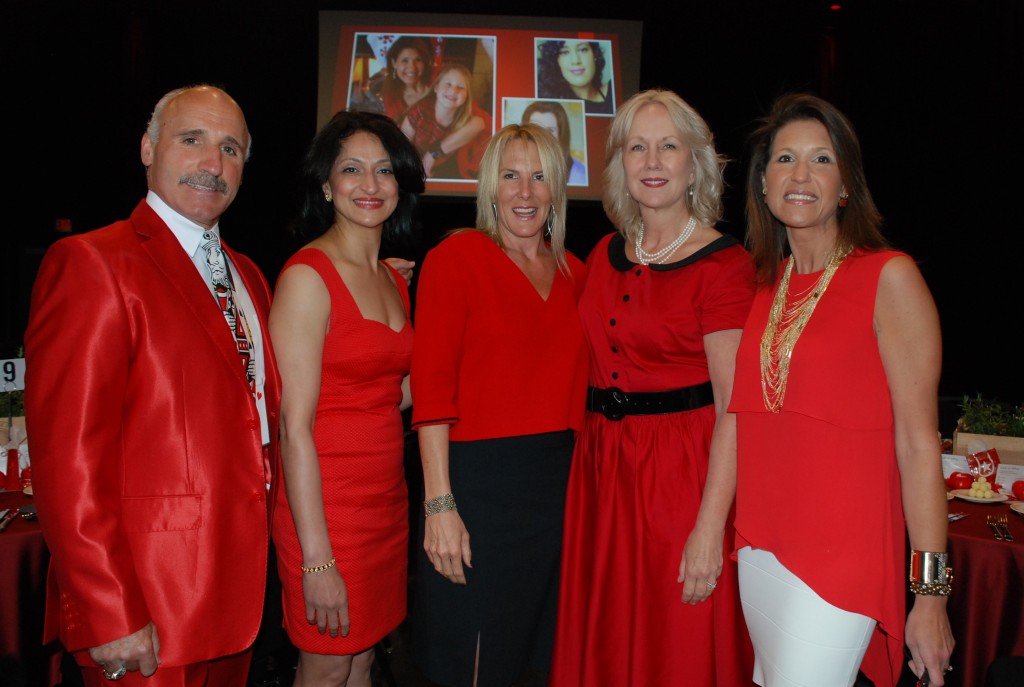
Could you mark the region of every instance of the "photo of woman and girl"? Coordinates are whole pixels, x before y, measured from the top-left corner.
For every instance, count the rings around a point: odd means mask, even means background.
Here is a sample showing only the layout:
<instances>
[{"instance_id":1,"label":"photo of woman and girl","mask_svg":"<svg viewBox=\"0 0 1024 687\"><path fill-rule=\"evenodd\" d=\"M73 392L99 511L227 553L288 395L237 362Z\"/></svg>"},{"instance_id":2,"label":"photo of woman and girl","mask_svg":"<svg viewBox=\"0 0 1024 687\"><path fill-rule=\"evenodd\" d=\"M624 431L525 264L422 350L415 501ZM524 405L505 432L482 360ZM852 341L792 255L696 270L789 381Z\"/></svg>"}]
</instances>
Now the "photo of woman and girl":
<instances>
[{"instance_id":1,"label":"photo of woman and girl","mask_svg":"<svg viewBox=\"0 0 1024 687\"><path fill-rule=\"evenodd\" d=\"M357 36L349 110L382 112L395 121L419 152L427 178L435 179L475 180L484 148L491 137L492 125L488 95L494 79L493 66L483 39L460 37L400 36L392 41L389 35L365 34ZM359 77L381 62L385 64L364 83Z\"/></svg>"}]
</instances>

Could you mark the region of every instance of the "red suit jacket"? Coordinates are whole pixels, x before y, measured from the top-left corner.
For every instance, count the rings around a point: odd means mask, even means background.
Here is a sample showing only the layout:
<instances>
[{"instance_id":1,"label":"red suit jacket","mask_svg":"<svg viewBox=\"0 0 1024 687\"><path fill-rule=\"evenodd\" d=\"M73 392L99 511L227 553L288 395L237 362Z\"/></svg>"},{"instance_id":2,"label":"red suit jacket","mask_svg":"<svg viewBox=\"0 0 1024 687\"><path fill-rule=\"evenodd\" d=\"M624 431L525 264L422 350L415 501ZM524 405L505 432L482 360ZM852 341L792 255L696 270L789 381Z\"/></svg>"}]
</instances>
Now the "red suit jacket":
<instances>
[{"instance_id":1,"label":"red suit jacket","mask_svg":"<svg viewBox=\"0 0 1024 687\"><path fill-rule=\"evenodd\" d=\"M32 444L33 481L39 519L51 556L46 629L47 641L58 633L66 649L77 652L133 633L153 620L160 636L162 666L184 665L243 651L254 641L261 619L268 548L268 500L259 417L231 333L207 286L173 234L144 200L126 221L56 242L45 255L34 286L30 319L26 335L26 421ZM225 247L255 305L263 334L268 418L273 437L277 434L280 386L266 322L271 298L270 286L253 262ZM277 466L276 441L271 441L271 465ZM79 661L92 665L85 653Z\"/></svg>"}]
</instances>

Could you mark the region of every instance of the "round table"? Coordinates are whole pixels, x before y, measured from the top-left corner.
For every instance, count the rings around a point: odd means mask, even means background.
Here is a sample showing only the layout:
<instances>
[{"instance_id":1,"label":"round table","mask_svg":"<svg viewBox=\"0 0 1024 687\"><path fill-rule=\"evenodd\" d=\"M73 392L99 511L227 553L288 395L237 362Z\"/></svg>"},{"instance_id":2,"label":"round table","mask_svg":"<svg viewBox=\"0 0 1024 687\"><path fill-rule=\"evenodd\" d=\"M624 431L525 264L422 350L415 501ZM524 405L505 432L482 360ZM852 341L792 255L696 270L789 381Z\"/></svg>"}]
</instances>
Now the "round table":
<instances>
[{"instance_id":1,"label":"round table","mask_svg":"<svg viewBox=\"0 0 1024 687\"><path fill-rule=\"evenodd\" d=\"M1024 518L1009 509L1012 501L989 504L978 504L955 498L948 503L950 513L968 513L966 517L949 524L948 542L955 582L947 606L956 645L951 662L955 670L946 677L946 684L952 687L983 687L987 668L995 658L1006 656L1024 656ZM1007 515L1015 542L997 541L985 519L990 515Z\"/></svg>"},{"instance_id":2,"label":"round table","mask_svg":"<svg viewBox=\"0 0 1024 687\"><path fill-rule=\"evenodd\" d=\"M5 671L24 671L30 685L52 685L60 682L59 666L62 651L58 641L43 645L44 616L46 600L46 580L49 556L38 521L17 517L0 535L0 655L3 659ZM31 505L33 500L19 491L2 491L0 495L0 510L18 508Z\"/></svg>"}]
</instances>

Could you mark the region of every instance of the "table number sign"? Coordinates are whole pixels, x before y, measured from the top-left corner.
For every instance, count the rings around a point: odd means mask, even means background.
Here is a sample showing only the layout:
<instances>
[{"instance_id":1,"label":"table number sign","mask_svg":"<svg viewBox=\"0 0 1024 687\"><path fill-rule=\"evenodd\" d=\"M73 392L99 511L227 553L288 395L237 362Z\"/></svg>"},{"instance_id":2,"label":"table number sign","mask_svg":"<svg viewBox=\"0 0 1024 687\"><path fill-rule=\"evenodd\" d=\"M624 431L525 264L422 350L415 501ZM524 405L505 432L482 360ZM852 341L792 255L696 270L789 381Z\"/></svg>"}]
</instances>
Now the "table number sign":
<instances>
[{"instance_id":1,"label":"table number sign","mask_svg":"<svg viewBox=\"0 0 1024 687\"><path fill-rule=\"evenodd\" d=\"M25 364L24 358L10 359L0 360L0 391L24 390Z\"/></svg>"},{"instance_id":2,"label":"table number sign","mask_svg":"<svg viewBox=\"0 0 1024 687\"><path fill-rule=\"evenodd\" d=\"M6 418L0 419L0 445L5 445L10 439L9 430L14 424L14 392L24 391L25 363L24 358L12 359L0 360L0 401L5 400L7 409Z\"/></svg>"},{"instance_id":3,"label":"table number sign","mask_svg":"<svg viewBox=\"0 0 1024 687\"><path fill-rule=\"evenodd\" d=\"M5 478L2 489L14 491L21 489L20 478L20 465L19 446L20 440L14 437L14 423L13 412L14 406L13 391L24 391L25 362L24 358L0 360L0 391L7 394L7 419L0 427L3 431L3 444L0 449L3 458Z\"/></svg>"}]
</instances>

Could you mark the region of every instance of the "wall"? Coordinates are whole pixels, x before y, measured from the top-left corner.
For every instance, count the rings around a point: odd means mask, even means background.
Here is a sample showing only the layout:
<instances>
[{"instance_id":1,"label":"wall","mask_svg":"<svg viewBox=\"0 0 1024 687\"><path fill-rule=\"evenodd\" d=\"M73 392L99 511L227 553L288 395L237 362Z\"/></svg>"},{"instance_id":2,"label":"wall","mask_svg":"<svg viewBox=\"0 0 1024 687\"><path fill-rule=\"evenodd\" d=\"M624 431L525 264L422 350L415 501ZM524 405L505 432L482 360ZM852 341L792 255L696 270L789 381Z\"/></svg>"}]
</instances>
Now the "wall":
<instances>
[{"instance_id":1,"label":"wall","mask_svg":"<svg viewBox=\"0 0 1024 687\"><path fill-rule=\"evenodd\" d=\"M951 398L978 391L1011 400L1024 398L1024 372L1019 339L1010 334L1022 320L1021 232L1017 203L1022 190L1021 146L1010 106L1022 78L1024 14L1020 3L985 0L974 2L849 1L839 13L820 0L721 0L714 2L624 6L605 15L644 21L641 86L675 89L704 115L715 131L720 150L729 156L726 231L742 237L744 139L751 123L779 92L802 88L828 96L850 114L861 136L871 188L886 218L889 238L917 258L937 301L944 324L945 362L941 393ZM0 48L7 78L7 238L2 286L9 299L0 316L0 358L16 355L27 311L27 292L42 252L55 237L54 220L69 217L75 231L86 231L127 215L146 191L138 153L143 126L157 97L173 87L196 81L221 82L243 106L254 135L254 150L241 195L222 223L227 241L251 254L272 279L291 248L282 232L294 206L292 182L302 153L315 128L318 9L348 9L348 3L292 0L278 3L210 3L200 6L166 3L21 3L7 6ZM610 228L598 203L575 202L569 207L570 247L582 255ZM473 222L472 202L432 198L424 201L425 247L444 230ZM600 16L591 3L558 2L560 16ZM553 16L549 2L523 1L514 6L518 15ZM444 5L450 12L488 13L483 3L452 0ZM423 4L379 0L376 9L415 12Z\"/></svg>"}]
</instances>

